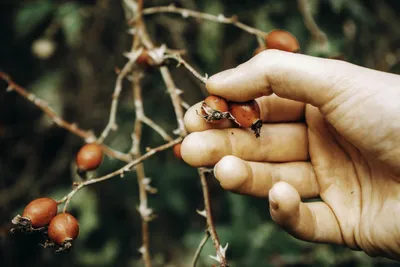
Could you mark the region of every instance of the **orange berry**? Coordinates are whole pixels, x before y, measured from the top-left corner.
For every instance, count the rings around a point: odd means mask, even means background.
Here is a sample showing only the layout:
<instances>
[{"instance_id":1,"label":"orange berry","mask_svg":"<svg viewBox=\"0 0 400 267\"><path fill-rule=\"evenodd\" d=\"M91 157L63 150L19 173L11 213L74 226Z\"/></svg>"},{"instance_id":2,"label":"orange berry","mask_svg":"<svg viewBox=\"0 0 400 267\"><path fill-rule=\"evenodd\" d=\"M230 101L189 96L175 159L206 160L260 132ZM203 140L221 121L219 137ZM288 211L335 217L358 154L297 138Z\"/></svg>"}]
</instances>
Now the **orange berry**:
<instances>
[{"instance_id":1,"label":"orange berry","mask_svg":"<svg viewBox=\"0 0 400 267\"><path fill-rule=\"evenodd\" d=\"M56 201L50 198L39 198L30 202L25 208L23 212L22 217L29 218L31 222L32 228L39 228L45 226L56 216L57 212L58 205Z\"/></svg>"},{"instance_id":2,"label":"orange berry","mask_svg":"<svg viewBox=\"0 0 400 267\"><path fill-rule=\"evenodd\" d=\"M268 48L260 46L259 47L255 49L253 53L253 57L262 52L263 51L264 51Z\"/></svg>"},{"instance_id":3,"label":"orange berry","mask_svg":"<svg viewBox=\"0 0 400 267\"><path fill-rule=\"evenodd\" d=\"M149 55L147 50L145 48L136 60L136 62L139 66L140 65L144 67L149 65L150 56Z\"/></svg>"},{"instance_id":4,"label":"orange berry","mask_svg":"<svg viewBox=\"0 0 400 267\"><path fill-rule=\"evenodd\" d=\"M204 101L207 105L209 107L218 111L223 112L227 112L229 109L229 107L226 101L222 98L217 96L211 95L212 96L208 96Z\"/></svg>"},{"instance_id":5,"label":"orange berry","mask_svg":"<svg viewBox=\"0 0 400 267\"><path fill-rule=\"evenodd\" d=\"M270 32L266 37L266 45L268 49L276 49L291 52L297 52L300 50L300 46L298 41L294 35L287 31L278 29Z\"/></svg>"},{"instance_id":6,"label":"orange berry","mask_svg":"<svg viewBox=\"0 0 400 267\"><path fill-rule=\"evenodd\" d=\"M241 103L233 102L229 103L230 113L235 119L237 124L241 127L245 128L249 128L249 127L253 130L256 137L260 137L260 131L262 126L262 122L260 118L260 112L258 104L254 99L250 101Z\"/></svg>"},{"instance_id":7,"label":"orange berry","mask_svg":"<svg viewBox=\"0 0 400 267\"><path fill-rule=\"evenodd\" d=\"M182 159L181 152L181 143L179 143L173 146L173 151L176 158L181 160Z\"/></svg>"},{"instance_id":8,"label":"orange berry","mask_svg":"<svg viewBox=\"0 0 400 267\"><path fill-rule=\"evenodd\" d=\"M77 238L79 234L79 224L75 217L67 213L61 213L56 216L52 219L48 228L48 235L51 240L58 245L62 246L64 242L68 241L71 242Z\"/></svg>"},{"instance_id":9,"label":"orange berry","mask_svg":"<svg viewBox=\"0 0 400 267\"><path fill-rule=\"evenodd\" d=\"M78 172L84 172L94 170L98 168L101 164L103 160L103 151L101 146L95 143L91 143L93 144L87 144L82 147L79 151L76 157L76 161L78 169Z\"/></svg>"}]
</instances>

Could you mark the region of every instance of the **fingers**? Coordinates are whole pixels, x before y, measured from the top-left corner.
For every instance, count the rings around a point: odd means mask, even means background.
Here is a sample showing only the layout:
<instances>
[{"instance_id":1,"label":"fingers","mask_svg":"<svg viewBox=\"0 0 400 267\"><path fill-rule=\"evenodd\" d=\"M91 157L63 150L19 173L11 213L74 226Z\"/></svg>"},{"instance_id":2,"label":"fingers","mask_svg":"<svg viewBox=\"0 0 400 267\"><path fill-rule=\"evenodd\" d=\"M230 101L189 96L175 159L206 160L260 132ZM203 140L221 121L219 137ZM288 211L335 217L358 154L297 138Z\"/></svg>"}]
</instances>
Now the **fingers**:
<instances>
[{"instance_id":1,"label":"fingers","mask_svg":"<svg viewBox=\"0 0 400 267\"><path fill-rule=\"evenodd\" d=\"M308 160L308 143L306 125L299 123L285 124L273 124L263 125L260 138L256 138L252 130L248 129L233 128L220 130L210 130L202 132L196 132L191 134L186 137L182 144L181 151L183 159L185 162L194 167L213 166L226 155L233 155L249 161L283 162L294 161L301 161Z\"/></svg>"},{"instance_id":2,"label":"fingers","mask_svg":"<svg viewBox=\"0 0 400 267\"><path fill-rule=\"evenodd\" d=\"M246 161L234 156L225 156L218 162L214 168L214 173L217 179L223 188L237 193L260 197L267 197L270 190L274 184L280 181L284 181L292 185L299 193L302 198L309 198L318 196L319 192L318 184L312 166L309 162L272 163L262 163Z\"/></svg>"},{"instance_id":3,"label":"fingers","mask_svg":"<svg viewBox=\"0 0 400 267\"><path fill-rule=\"evenodd\" d=\"M264 122L288 122L299 121L303 119L304 115L305 104L303 103L278 97L275 95L270 95L272 96L258 98L257 100L260 110L261 120ZM190 132L202 131L210 129L219 129L231 127L234 125L231 120L225 119L218 123L208 123L199 115L198 115L201 110L201 101L190 108L185 114L184 121L186 129Z\"/></svg>"},{"instance_id":4,"label":"fingers","mask_svg":"<svg viewBox=\"0 0 400 267\"><path fill-rule=\"evenodd\" d=\"M306 241L326 243L343 244L343 241L339 225L334 214L328 205L323 202L319 202L305 203L301 202L300 195L293 186L285 182L277 182L272 188L269 193L270 211L273 220L283 228L295 237Z\"/></svg>"},{"instance_id":5,"label":"fingers","mask_svg":"<svg viewBox=\"0 0 400 267\"><path fill-rule=\"evenodd\" d=\"M359 90L372 87L370 76L375 76L379 75L385 77L390 75L371 70L342 61L318 58L304 55L291 53L275 50L266 50L244 63L235 68L221 72L209 78L206 87L209 92L233 101L246 101L274 93L281 97L311 104L315 106L319 107L341 94L345 93L346 99ZM358 90L347 90L350 88Z\"/></svg>"}]
</instances>

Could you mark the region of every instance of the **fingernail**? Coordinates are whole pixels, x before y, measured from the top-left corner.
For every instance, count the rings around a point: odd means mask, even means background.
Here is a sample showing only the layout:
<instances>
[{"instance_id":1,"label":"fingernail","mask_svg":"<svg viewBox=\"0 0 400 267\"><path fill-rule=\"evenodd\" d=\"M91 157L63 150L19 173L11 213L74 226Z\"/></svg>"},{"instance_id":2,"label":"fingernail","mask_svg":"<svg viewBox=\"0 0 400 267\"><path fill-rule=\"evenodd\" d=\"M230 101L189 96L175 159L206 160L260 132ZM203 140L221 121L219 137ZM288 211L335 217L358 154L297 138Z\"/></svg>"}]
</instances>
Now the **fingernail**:
<instances>
[{"instance_id":1,"label":"fingernail","mask_svg":"<svg viewBox=\"0 0 400 267\"><path fill-rule=\"evenodd\" d=\"M279 207L278 203L274 200L272 196L270 194L269 199L270 206L273 210L277 210Z\"/></svg>"}]
</instances>

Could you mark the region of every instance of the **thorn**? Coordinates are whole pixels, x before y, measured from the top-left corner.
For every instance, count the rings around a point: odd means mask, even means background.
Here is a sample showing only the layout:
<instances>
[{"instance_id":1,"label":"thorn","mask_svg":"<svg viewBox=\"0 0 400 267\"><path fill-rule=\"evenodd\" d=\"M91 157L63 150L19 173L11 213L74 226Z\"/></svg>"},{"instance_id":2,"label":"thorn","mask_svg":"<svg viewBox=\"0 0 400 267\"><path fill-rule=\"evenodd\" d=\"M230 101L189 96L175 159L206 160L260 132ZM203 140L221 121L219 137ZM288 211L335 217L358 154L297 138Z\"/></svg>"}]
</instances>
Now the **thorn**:
<instances>
[{"instance_id":1,"label":"thorn","mask_svg":"<svg viewBox=\"0 0 400 267\"><path fill-rule=\"evenodd\" d=\"M146 251L146 250L145 246L142 245L138 250L138 252L142 254L143 255Z\"/></svg>"},{"instance_id":2,"label":"thorn","mask_svg":"<svg viewBox=\"0 0 400 267\"><path fill-rule=\"evenodd\" d=\"M196 210L197 213L202 216L206 218L207 218L207 214L205 209L201 211L200 210Z\"/></svg>"},{"instance_id":3,"label":"thorn","mask_svg":"<svg viewBox=\"0 0 400 267\"><path fill-rule=\"evenodd\" d=\"M222 259L224 259L225 259L226 251L228 248L229 243L228 242L224 248L220 245L219 247L219 251L218 252L220 253L216 253L216 256L213 256L209 255L209 257L219 262L220 263L222 263ZM218 255L222 255L222 258L220 256Z\"/></svg>"}]
</instances>

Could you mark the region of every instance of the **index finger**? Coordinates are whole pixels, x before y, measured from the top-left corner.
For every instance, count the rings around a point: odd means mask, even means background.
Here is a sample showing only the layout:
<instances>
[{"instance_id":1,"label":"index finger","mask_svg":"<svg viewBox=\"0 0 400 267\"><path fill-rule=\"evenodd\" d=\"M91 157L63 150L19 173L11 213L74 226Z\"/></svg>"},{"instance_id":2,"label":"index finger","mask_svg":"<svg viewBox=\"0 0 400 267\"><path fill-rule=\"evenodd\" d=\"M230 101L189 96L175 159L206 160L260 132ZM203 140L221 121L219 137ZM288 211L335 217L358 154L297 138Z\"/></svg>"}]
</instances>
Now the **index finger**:
<instances>
[{"instance_id":1,"label":"index finger","mask_svg":"<svg viewBox=\"0 0 400 267\"><path fill-rule=\"evenodd\" d=\"M304 55L275 50L266 50L244 63L235 68L224 71L210 77L206 83L206 87L209 93L220 96L231 101L242 102L273 94L274 93L281 97L306 103L319 107L327 103L340 94L346 92L352 93L355 90L346 90L350 88L362 90L365 87L371 86L367 77L377 72L342 61L320 58Z\"/></svg>"}]
</instances>

